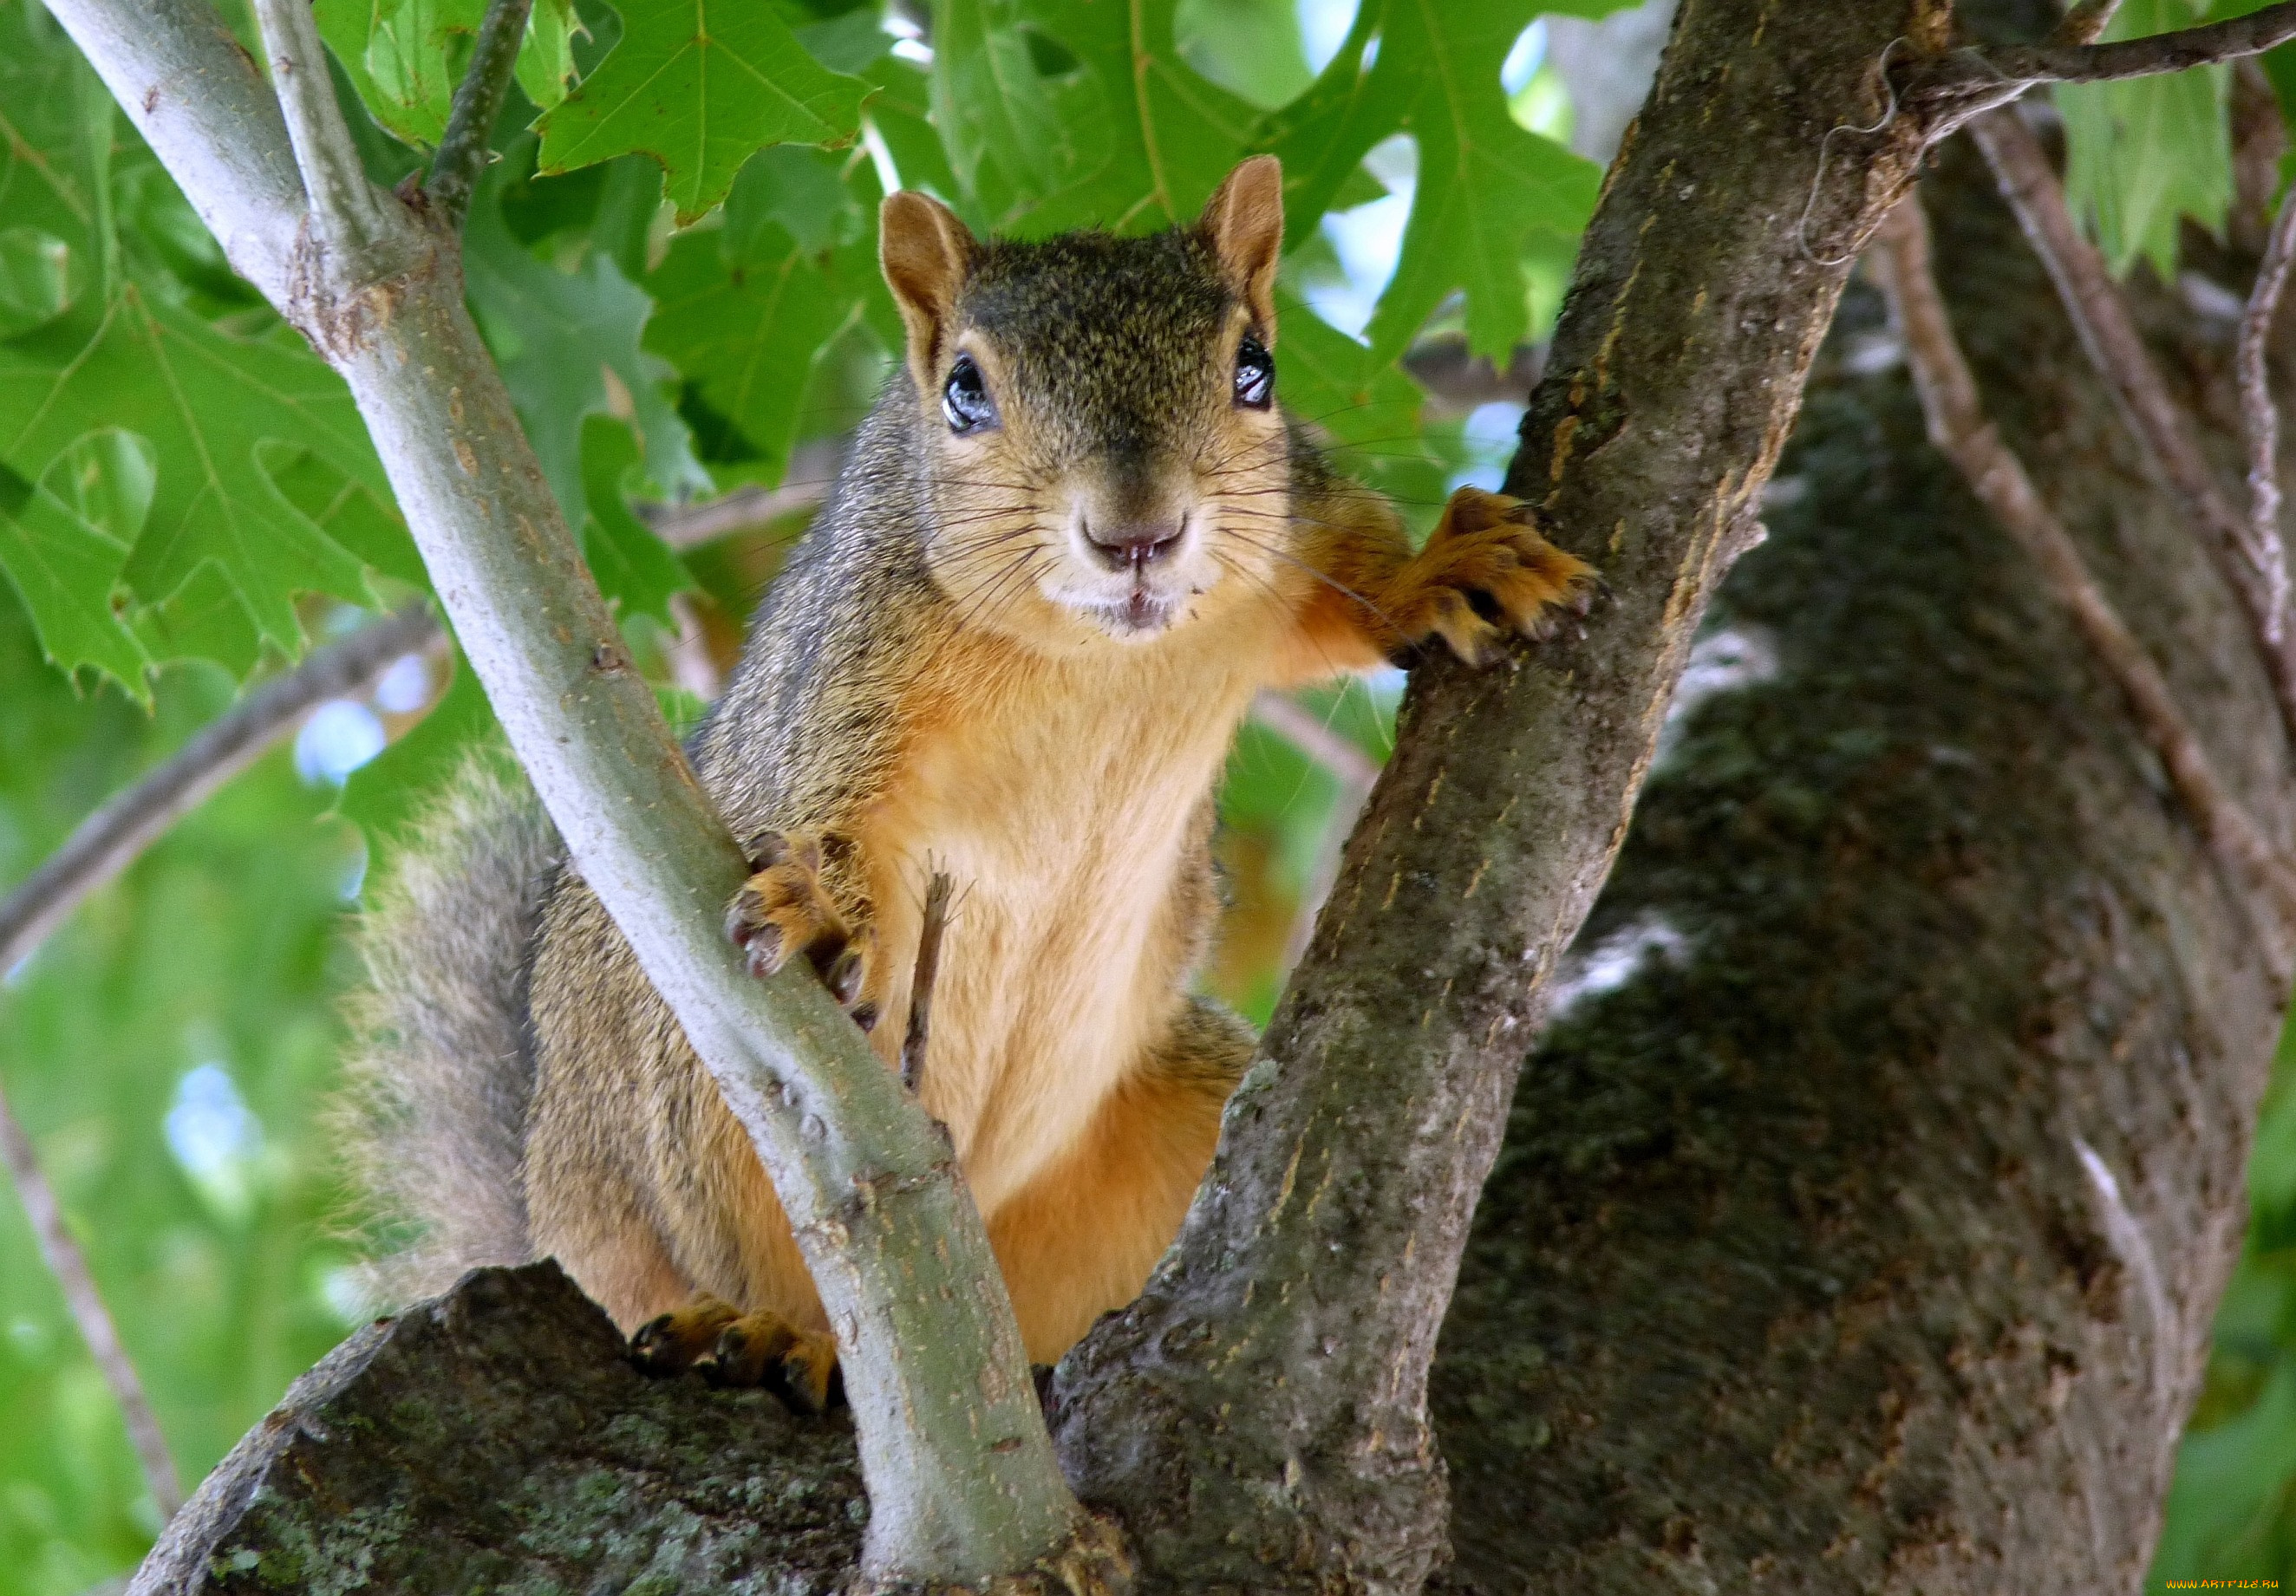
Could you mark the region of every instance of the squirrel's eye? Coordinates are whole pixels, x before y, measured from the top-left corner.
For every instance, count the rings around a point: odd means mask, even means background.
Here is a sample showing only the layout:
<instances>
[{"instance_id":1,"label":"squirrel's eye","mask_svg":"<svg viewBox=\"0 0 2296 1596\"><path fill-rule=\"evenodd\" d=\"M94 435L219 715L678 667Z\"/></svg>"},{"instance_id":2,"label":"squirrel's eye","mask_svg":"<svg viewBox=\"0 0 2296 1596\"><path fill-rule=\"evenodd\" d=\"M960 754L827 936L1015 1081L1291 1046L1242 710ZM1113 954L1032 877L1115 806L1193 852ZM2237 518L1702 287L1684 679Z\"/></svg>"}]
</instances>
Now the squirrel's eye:
<instances>
[{"instance_id":1,"label":"squirrel's eye","mask_svg":"<svg viewBox=\"0 0 2296 1596\"><path fill-rule=\"evenodd\" d=\"M1267 408L1272 401L1275 370L1274 357L1256 336L1247 335L1239 345L1234 377L1234 397L1238 405L1259 409Z\"/></svg>"},{"instance_id":2,"label":"squirrel's eye","mask_svg":"<svg viewBox=\"0 0 2296 1596\"><path fill-rule=\"evenodd\" d=\"M997 412L979 367L969 355L959 356L944 387L942 408L948 425L954 433L964 434L997 424Z\"/></svg>"}]
</instances>

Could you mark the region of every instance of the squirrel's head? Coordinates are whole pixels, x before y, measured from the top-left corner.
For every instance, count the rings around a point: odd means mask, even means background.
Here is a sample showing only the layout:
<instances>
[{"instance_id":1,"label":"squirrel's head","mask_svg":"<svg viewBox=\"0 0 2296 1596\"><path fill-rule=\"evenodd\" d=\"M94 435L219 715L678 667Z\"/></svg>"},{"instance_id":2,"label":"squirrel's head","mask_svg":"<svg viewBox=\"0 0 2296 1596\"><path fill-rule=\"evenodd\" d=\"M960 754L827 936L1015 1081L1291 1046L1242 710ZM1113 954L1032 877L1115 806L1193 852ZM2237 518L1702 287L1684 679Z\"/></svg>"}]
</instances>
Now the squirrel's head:
<instances>
[{"instance_id":1,"label":"squirrel's head","mask_svg":"<svg viewBox=\"0 0 2296 1596\"><path fill-rule=\"evenodd\" d=\"M1281 171L1273 156L1247 160L1229 176L1195 225L1139 239L1083 232L1036 242L979 241L944 205L918 192L896 192L884 202L881 237L882 268L905 321L921 446L936 510L931 566L967 620L1040 642L1152 638L1180 622L1265 597L1272 568L1290 556L1289 441L1275 400L1274 284L1282 237Z\"/></svg>"}]
</instances>

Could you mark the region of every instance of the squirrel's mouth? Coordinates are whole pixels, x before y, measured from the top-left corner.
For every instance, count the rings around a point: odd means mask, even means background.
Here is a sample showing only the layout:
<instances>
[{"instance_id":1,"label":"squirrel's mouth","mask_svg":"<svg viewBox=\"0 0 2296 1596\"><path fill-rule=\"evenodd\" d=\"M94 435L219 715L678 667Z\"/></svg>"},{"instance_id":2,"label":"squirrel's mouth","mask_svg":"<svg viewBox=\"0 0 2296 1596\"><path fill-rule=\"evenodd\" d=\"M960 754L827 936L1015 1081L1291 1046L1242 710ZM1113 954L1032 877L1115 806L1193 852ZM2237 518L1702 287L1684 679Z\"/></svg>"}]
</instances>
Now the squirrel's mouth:
<instances>
[{"instance_id":1,"label":"squirrel's mouth","mask_svg":"<svg viewBox=\"0 0 2296 1596\"><path fill-rule=\"evenodd\" d=\"M1143 638L1160 633L1169 626L1178 609L1178 599L1152 592L1144 585L1136 585L1128 594L1119 599L1089 606L1089 613L1114 635L1122 638Z\"/></svg>"}]
</instances>

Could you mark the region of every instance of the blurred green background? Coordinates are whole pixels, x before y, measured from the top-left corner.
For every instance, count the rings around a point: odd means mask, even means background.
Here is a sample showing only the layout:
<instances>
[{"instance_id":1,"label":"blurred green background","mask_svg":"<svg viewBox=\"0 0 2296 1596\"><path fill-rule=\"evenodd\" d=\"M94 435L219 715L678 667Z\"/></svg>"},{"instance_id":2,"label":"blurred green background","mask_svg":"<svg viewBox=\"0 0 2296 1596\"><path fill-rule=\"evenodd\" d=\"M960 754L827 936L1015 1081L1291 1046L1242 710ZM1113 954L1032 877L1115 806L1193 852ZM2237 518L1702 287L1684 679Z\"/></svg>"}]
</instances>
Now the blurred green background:
<instances>
[{"instance_id":1,"label":"blurred green background","mask_svg":"<svg viewBox=\"0 0 2296 1596\"><path fill-rule=\"evenodd\" d=\"M190 1485L357 1320L341 1191L323 1125L343 1032L334 1005L353 974L343 933L372 860L412 796L488 719L447 653L406 660L371 692L331 705L188 819L18 968L0 973L0 1086L36 1140ZM746 615L807 517L803 509L669 555L620 495L675 497L664 438L714 487L799 486L807 450L849 428L884 369L867 294L869 163L785 145L751 162L726 211L673 238L657 168L621 162L537 178L533 139L512 136L488 189L502 218L472 253L479 313L504 362L600 333L607 316L652 316L642 356L631 321L598 408L537 419L554 376L512 376L531 430L557 422L590 495L587 540L643 665L689 716L723 675ZM1512 448L1524 380L1468 357L1494 351L1467 319L1488 307L1447 291L1399 334L1382 331L1416 191L1414 141L1397 135L1350 161L1286 261L1286 384L1325 395L1353 466L1393 494L1420 531L1451 486L1496 480ZM2250 1174L2255 1217L2178 1473L2155 1578L2296 1576L2296 1060L2284 1048ZM160 1526L119 1420L12 1200L0 1195L0 1596L67 1596L117 1577L139 1558ZM1 538L23 606L0 581L0 890L25 877L82 817L229 705L247 672L278 668L278 649L255 642L161 649L161 630L138 634L157 667L123 679L68 656ZM1356 796L1349 782L1385 754L1399 678L1300 696L1298 711L1342 748L1311 760L1296 737L1247 725L1222 792L1219 848L1233 896L1208 986L1258 1020L1267 1017ZM1609 0L1538 5L1461 4L1495 19L1485 50L1513 125L1560 148L1551 228L1525 236L1517 301L1493 325L1529 345L1553 320L1594 173L1638 98L1667 10ZM2222 75L2202 74L2155 92L2128 85L2064 101L2076 192L2117 264L2173 269L2178 218L2223 213ZM1348 45L1354 0L1189 0L1173 23L1187 67L1277 125ZM790 3L810 47L876 76L885 140L929 127L926 32L1002 14L998 4L947 0L934 10ZM719 241L750 223L826 285L790 362L764 389L730 389L711 364L717 299L756 262ZM170 189L124 153L118 163L148 213L138 270L217 327L265 330ZM372 78L381 55L357 50L363 8L322 4L330 40L368 75L343 84L390 126L421 121L421 86ZM964 188L979 216L1056 218L1071 189L998 186L993 143ZM570 61L587 71L619 36L613 9L545 5L569 21ZM1087 77L1047 27L1026 35L1054 100ZM2199 0L2129 0L2121 28L2141 33L2207 13ZM303 595L296 613L320 637L361 618L350 603ZM360 123L376 176L395 178L414 159L373 123ZM26 0L0 0L1 40L49 37ZM0 313L10 304L9 216L0 209ZM339 519L321 518L363 556L382 544ZM371 7L374 39L417 0ZM906 172L940 155L913 140L898 151ZM689 290L703 330L677 331Z\"/></svg>"}]
</instances>

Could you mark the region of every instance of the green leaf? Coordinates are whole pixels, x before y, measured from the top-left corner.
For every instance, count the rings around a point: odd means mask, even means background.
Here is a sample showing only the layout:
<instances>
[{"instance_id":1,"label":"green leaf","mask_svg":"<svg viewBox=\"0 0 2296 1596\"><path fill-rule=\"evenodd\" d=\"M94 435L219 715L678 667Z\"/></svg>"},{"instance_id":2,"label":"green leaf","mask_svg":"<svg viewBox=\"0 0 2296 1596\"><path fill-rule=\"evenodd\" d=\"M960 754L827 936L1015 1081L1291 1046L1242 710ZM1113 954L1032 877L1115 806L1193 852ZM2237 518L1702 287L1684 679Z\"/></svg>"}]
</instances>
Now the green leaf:
<instances>
[{"instance_id":1,"label":"green leaf","mask_svg":"<svg viewBox=\"0 0 2296 1596\"><path fill-rule=\"evenodd\" d=\"M1543 6L1534 0L1457 6L1435 0L1365 0L1349 39L1309 94L1276 119L1275 149L1287 162L1287 217L1295 229L1315 220L1371 147L1397 130L1411 135L1417 149L1417 181L1398 265L1367 330L1372 348L1384 359L1398 356L1451 291L1465 291L1464 324L1471 349L1503 361L1530 328L1523 254L1536 233L1576 239L1591 214L1600 183L1600 169L1550 140L1521 128L1511 118L1497 69L1517 37ZM1362 61L1374 37L1379 49L1368 71Z\"/></svg>"},{"instance_id":2,"label":"green leaf","mask_svg":"<svg viewBox=\"0 0 2296 1596\"><path fill-rule=\"evenodd\" d=\"M92 331L83 333L77 316L0 348L0 459L23 476L34 477L85 433L115 425L142 436L152 447L156 471L150 517L123 573L133 591L148 602L174 595L201 568L212 565L242 607L256 635L292 654L302 638L292 597L302 591L325 593L356 602L371 602L363 564L284 499L262 467L258 449L269 441L301 445L381 495L388 487L344 384L290 333L257 340L232 337L193 315L129 287Z\"/></svg>"},{"instance_id":3,"label":"green leaf","mask_svg":"<svg viewBox=\"0 0 2296 1596\"><path fill-rule=\"evenodd\" d=\"M114 428L89 434L67 447L33 485L0 465L0 563L25 603L49 662L70 674L89 666L110 675L146 707L151 703L150 657L122 616L127 602L119 577L150 510L153 479L151 449L143 440Z\"/></svg>"},{"instance_id":4,"label":"green leaf","mask_svg":"<svg viewBox=\"0 0 2296 1596\"><path fill-rule=\"evenodd\" d=\"M465 265L472 301L550 484L571 528L580 528L587 513L581 464L582 422L586 416L608 413L633 422L640 436L647 476L657 494L675 499L709 490L709 479L693 454L690 434L663 386L673 372L639 347L653 302L602 252L592 252L577 273L563 273L536 258L512 238L500 217L499 182L489 184L474 200L465 234Z\"/></svg>"},{"instance_id":5,"label":"green leaf","mask_svg":"<svg viewBox=\"0 0 2296 1596\"><path fill-rule=\"evenodd\" d=\"M35 228L12 227L0 231L0 341L12 338L53 321L70 308L74 294L70 247L60 238Z\"/></svg>"},{"instance_id":6,"label":"green leaf","mask_svg":"<svg viewBox=\"0 0 2296 1596\"><path fill-rule=\"evenodd\" d=\"M104 274L112 247L108 192L112 103L61 29L37 5L0 4L0 339L13 338L60 315Z\"/></svg>"},{"instance_id":7,"label":"green leaf","mask_svg":"<svg viewBox=\"0 0 2296 1596\"><path fill-rule=\"evenodd\" d=\"M582 448L583 471L589 510L582 537L584 555L600 588L621 618L641 614L668 626L676 625L668 606L670 596L695 585L676 554L630 512L625 490L640 461L636 441L628 427L608 417L592 416L584 422Z\"/></svg>"},{"instance_id":8,"label":"green leaf","mask_svg":"<svg viewBox=\"0 0 2296 1596\"><path fill-rule=\"evenodd\" d=\"M2226 110L2230 70L2217 65L2175 74L2097 84L2055 86L2053 94L2064 122L2068 155L2066 182L2069 201L2090 225L2113 271L2125 272L2142 257L2165 278L2175 274L2179 219L2187 216L2212 232L2221 232L2232 194L2231 162ZM2194 0L2127 0L2106 33L2108 38L2138 37L2195 24L2206 8Z\"/></svg>"},{"instance_id":9,"label":"green leaf","mask_svg":"<svg viewBox=\"0 0 2296 1596\"><path fill-rule=\"evenodd\" d=\"M779 479L797 434L816 355L852 319L854 299L825 274L822 251L806 250L772 214L739 206L745 190L737 186L724 230L680 237L647 283L660 303L646 336L646 348L667 359L739 436L740 446L712 449L729 457L743 454L766 461L767 479Z\"/></svg>"},{"instance_id":10,"label":"green leaf","mask_svg":"<svg viewBox=\"0 0 2296 1596\"><path fill-rule=\"evenodd\" d=\"M623 7L623 37L600 65L542 121L541 169L554 174L639 151L660 162L680 224L696 219L724 199L742 165L763 145L779 143L843 144L857 135L864 83L821 66L769 6L749 0L712 7L709 0L633 0Z\"/></svg>"},{"instance_id":11,"label":"green leaf","mask_svg":"<svg viewBox=\"0 0 2296 1596\"><path fill-rule=\"evenodd\" d=\"M1072 185L1026 216L1029 231L1050 232L1087 225L1142 233L1192 221L1235 162L1252 149L1261 115L1257 107L1206 78L1181 55L1175 31L1176 0L1021 1L1024 16L1076 54L1108 110L1088 124L1090 141L1107 153L1088 179Z\"/></svg>"},{"instance_id":12,"label":"green leaf","mask_svg":"<svg viewBox=\"0 0 2296 1596\"><path fill-rule=\"evenodd\" d=\"M1032 37L1021 0L936 0L933 9L934 53L931 81L932 115L957 181L988 201L993 225L1006 229L1036 201L1099 168L1108 157L1099 133L1109 125L1107 86L1083 70L1048 71L1042 43Z\"/></svg>"},{"instance_id":13,"label":"green leaf","mask_svg":"<svg viewBox=\"0 0 2296 1596\"><path fill-rule=\"evenodd\" d=\"M1279 390L1286 413L1306 423L1336 445L1341 464L1359 475L1375 476L1386 458L1408 444L1418 431L1423 394L1417 385L1389 361L1327 324L1287 291L1279 291ZM1350 444L1375 453L1355 453Z\"/></svg>"},{"instance_id":14,"label":"green leaf","mask_svg":"<svg viewBox=\"0 0 2296 1596\"><path fill-rule=\"evenodd\" d=\"M378 123L407 143L435 146L445 127L454 92L467 66L486 8L486 0L314 0L313 12L322 36ZM519 86L537 108L547 109L562 102L573 68L570 40L576 25L570 0L536 0L515 67Z\"/></svg>"}]
</instances>

